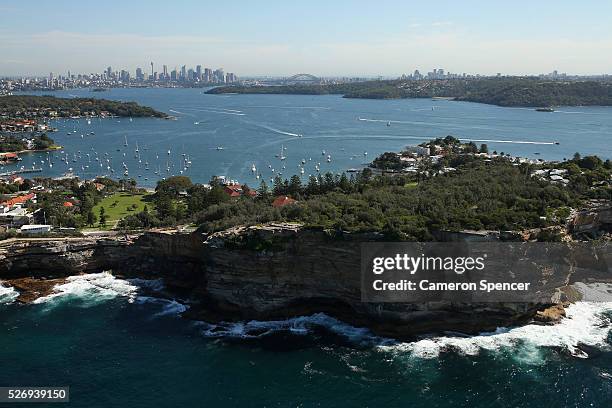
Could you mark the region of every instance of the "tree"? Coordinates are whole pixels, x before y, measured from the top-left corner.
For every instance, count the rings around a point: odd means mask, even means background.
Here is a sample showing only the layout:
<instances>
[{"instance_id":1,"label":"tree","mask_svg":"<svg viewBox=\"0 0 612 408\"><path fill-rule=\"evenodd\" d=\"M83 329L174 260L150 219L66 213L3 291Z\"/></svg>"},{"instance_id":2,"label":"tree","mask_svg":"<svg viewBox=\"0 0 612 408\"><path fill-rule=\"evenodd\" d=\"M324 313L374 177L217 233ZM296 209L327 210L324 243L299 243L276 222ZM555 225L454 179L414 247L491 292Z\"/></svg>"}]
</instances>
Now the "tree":
<instances>
[{"instance_id":1,"label":"tree","mask_svg":"<svg viewBox=\"0 0 612 408\"><path fill-rule=\"evenodd\" d=\"M157 212L159 217L162 221L168 217L174 214L173 201L167 194L163 194L156 198L156 204Z\"/></svg>"},{"instance_id":2,"label":"tree","mask_svg":"<svg viewBox=\"0 0 612 408\"><path fill-rule=\"evenodd\" d=\"M288 194L294 197L299 196L297 195L301 194L302 189L302 185L300 177L296 175L293 175L290 180L289 183L288 190Z\"/></svg>"},{"instance_id":3,"label":"tree","mask_svg":"<svg viewBox=\"0 0 612 408\"><path fill-rule=\"evenodd\" d=\"M92 209L89 209L88 213L87 211L87 224L92 227L95 225L96 221L96 217Z\"/></svg>"},{"instance_id":4,"label":"tree","mask_svg":"<svg viewBox=\"0 0 612 408\"><path fill-rule=\"evenodd\" d=\"M339 181L338 186L342 191L346 193L350 192L351 188L351 183L348 178L346 174L347 173L342 173L342 174Z\"/></svg>"},{"instance_id":5,"label":"tree","mask_svg":"<svg viewBox=\"0 0 612 408\"><path fill-rule=\"evenodd\" d=\"M283 181L281 177L277 175L274 179L273 192L275 196L285 195L286 193L285 187Z\"/></svg>"},{"instance_id":6,"label":"tree","mask_svg":"<svg viewBox=\"0 0 612 408\"><path fill-rule=\"evenodd\" d=\"M481 144L480 149L480 153L483 153L488 154L489 151L488 148L487 144Z\"/></svg>"},{"instance_id":7,"label":"tree","mask_svg":"<svg viewBox=\"0 0 612 408\"><path fill-rule=\"evenodd\" d=\"M192 183L189 177L185 176L174 176L168 178L164 180L158 181L156 189L156 193L163 194L167 194L173 197L177 197L181 191L185 191L192 187Z\"/></svg>"},{"instance_id":8,"label":"tree","mask_svg":"<svg viewBox=\"0 0 612 408\"><path fill-rule=\"evenodd\" d=\"M99 213L99 226L101 227L105 227L106 225L107 217L104 207L101 207Z\"/></svg>"},{"instance_id":9,"label":"tree","mask_svg":"<svg viewBox=\"0 0 612 408\"><path fill-rule=\"evenodd\" d=\"M260 184L260 186L258 190L258 195L260 198L265 200L269 198L270 194L270 192L267 183L264 181L266 180L262 180Z\"/></svg>"},{"instance_id":10,"label":"tree","mask_svg":"<svg viewBox=\"0 0 612 408\"><path fill-rule=\"evenodd\" d=\"M305 189L305 193L310 196L318 194L320 192L320 188L319 183L317 177L310 175L309 178L308 183Z\"/></svg>"},{"instance_id":11,"label":"tree","mask_svg":"<svg viewBox=\"0 0 612 408\"><path fill-rule=\"evenodd\" d=\"M601 166L602 166L603 162L602 161L599 157L595 156L586 156L580 160L579 165L581 167L586 169L593 170Z\"/></svg>"}]
</instances>

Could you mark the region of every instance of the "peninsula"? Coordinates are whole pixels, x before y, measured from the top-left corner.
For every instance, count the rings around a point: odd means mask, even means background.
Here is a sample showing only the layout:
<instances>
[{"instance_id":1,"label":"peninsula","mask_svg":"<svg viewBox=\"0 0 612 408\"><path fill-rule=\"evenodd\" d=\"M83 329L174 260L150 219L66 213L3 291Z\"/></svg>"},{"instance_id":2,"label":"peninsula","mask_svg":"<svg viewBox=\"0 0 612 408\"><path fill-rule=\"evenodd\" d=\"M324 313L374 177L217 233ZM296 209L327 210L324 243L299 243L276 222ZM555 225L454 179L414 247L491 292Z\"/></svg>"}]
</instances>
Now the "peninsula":
<instances>
[{"instance_id":1,"label":"peninsula","mask_svg":"<svg viewBox=\"0 0 612 408\"><path fill-rule=\"evenodd\" d=\"M0 97L0 118L41 119L49 119L61 117L108 117L112 116L123 117L146 117L169 118L167 114L148 107L139 105L135 102L124 102L93 98L60 98L52 96L14 95Z\"/></svg>"},{"instance_id":2,"label":"peninsula","mask_svg":"<svg viewBox=\"0 0 612 408\"><path fill-rule=\"evenodd\" d=\"M339 94L346 98L383 99L422 98L446 98L461 101L475 102L508 107L590 106L612 106L612 83L600 81L552 81L533 78L505 77L503 78L469 79L413 80L389 80L354 82L335 84L310 85L256 86L224 86L211 89L206 93L213 94L235 93L240 94L291 94L314 95Z\"/></svg>"}]
</instances>

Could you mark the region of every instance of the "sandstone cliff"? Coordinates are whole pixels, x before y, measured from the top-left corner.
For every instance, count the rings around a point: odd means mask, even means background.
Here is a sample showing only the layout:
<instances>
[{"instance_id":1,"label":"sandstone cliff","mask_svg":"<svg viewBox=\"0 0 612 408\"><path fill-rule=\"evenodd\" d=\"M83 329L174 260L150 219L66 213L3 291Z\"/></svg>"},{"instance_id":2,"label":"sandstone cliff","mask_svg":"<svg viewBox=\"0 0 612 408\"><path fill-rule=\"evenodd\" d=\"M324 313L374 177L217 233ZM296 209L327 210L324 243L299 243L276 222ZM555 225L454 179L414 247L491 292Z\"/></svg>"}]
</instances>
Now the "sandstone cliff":
<instances>
[{"instance_id":1,"label":"sandstone cliff","mask_svg":"<svg viewBox=\"0 0 612 408\"><path fill-rule=\"evenodd\" d=\"M206 320L276 319L324 312L356 326L367 326L377 334L399 338L409 338L415 334L448 331L473 333L526 322L550 304L512 303L454 304L449 302L405 303L365 303L361 301L360 242L378 239L375 234L363 234L332 236L326 231L304 229L297 225L268 225L257 227L241 227L210 235L149 232L137 235L108 238L80 238L49 240L11 240L0 244L0 280L16 280L30 277L51 282L70 275L108 270L120 276L148 278L163 278L169 290L196 301L189 316ZM28 284L22 282L18 289L28 291ZM45 291L39 285L36 290L39 296ZM564 275L558 282L568 282ZM30 300L36 294L22 298Z\"/></svg>"}]
</instances>

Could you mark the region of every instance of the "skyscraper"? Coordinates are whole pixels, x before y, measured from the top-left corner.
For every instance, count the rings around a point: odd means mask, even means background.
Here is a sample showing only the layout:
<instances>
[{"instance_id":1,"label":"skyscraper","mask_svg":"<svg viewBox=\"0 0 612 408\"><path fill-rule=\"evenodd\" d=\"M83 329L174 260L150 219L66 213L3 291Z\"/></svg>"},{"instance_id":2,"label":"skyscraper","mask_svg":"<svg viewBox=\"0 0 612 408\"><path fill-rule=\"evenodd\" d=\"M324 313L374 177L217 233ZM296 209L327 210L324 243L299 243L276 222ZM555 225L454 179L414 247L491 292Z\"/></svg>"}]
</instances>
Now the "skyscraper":
<instances>
[{"instance_id":1,"label":"skyscraper","mask_svg":"<svg viewBox=\"0 0 612 408\"><path fill-rule=\"evenodd\" d=\"M225 77L224 72L222 68L218 68L220 69L215 70L213 74L214 76L214 82L218 82L223 83L225 82Z\"/></svg>"},{"instance_id":2,"label":"skyscraper","mask_svg":"<svg viewBox=\"0 0 612 408\"><path fill-rule=\"evenodd\" d=\"M202 67L201 65L197 65L196 68L196 79L199 81L203 80L202 79Z\"/></svg>"}]
</instances>

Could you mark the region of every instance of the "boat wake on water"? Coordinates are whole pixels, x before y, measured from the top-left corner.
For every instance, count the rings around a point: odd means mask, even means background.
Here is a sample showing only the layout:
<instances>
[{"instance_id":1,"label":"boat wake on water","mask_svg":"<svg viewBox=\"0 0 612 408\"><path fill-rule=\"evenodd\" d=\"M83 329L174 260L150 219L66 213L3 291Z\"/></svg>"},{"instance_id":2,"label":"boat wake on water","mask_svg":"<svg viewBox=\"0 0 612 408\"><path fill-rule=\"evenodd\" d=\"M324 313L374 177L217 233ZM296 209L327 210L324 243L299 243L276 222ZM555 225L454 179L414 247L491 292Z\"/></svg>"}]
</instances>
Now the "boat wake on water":
<instances>
[{"instance_id":1,"label":"boat wake on water","mask_svg":"<svg viewBox=\"0 0 612 408\"><path fill-rule=\"evenodd\" d=\"M258 124L257 126L265 129L270 131L274 133L290 136L295 137L301 137L302 135L300 134L289 132L277 129L266 125L262 125Z\"/></svg>"},{"instance_id":2,"label":"boat wake on water","mask_svg":"<svg viewBox=\"0 0 612 408\"><path fill-rule=\"evenodd\" d=\"M459 138L460 141L467 142L480 142L497 143L518 144L522 144L545 145L554 145L559 144L558 142L538 141L523 141L507 140L485 139L477 139Z\"/></svg>"},{"instance_id":3,"label":"boat wake on water","mask_svg":"<svg viewBox=\"0 0 612 408\"><path fill-rule=\"evenodd\" d=\"M245 116L246 114L239 110L221 108L213 107L202 109L204 108L191 108L185 107L187 108L180 108L180 109L198 112L203 112L212 113L223 114L241 116Z\"/></svg>"},{"instance_id":4,"label":"boat wake on water","mask_svg":"<svg viewBox=\"0 0 612 408\"><path fill-rule=\"evenodd\" d=\"M560 143L553 141L534 141L512 140L485 139L483 139L457 138L463 142L499 143L512 144L521 144L544 145L557 145ZM420 122L403 121L393 120L373 119L363 118L359 117L358 120L361 121L366 122L387 123L388 125L393 124L423 124Z\"/></svg>"}]
</instances>

